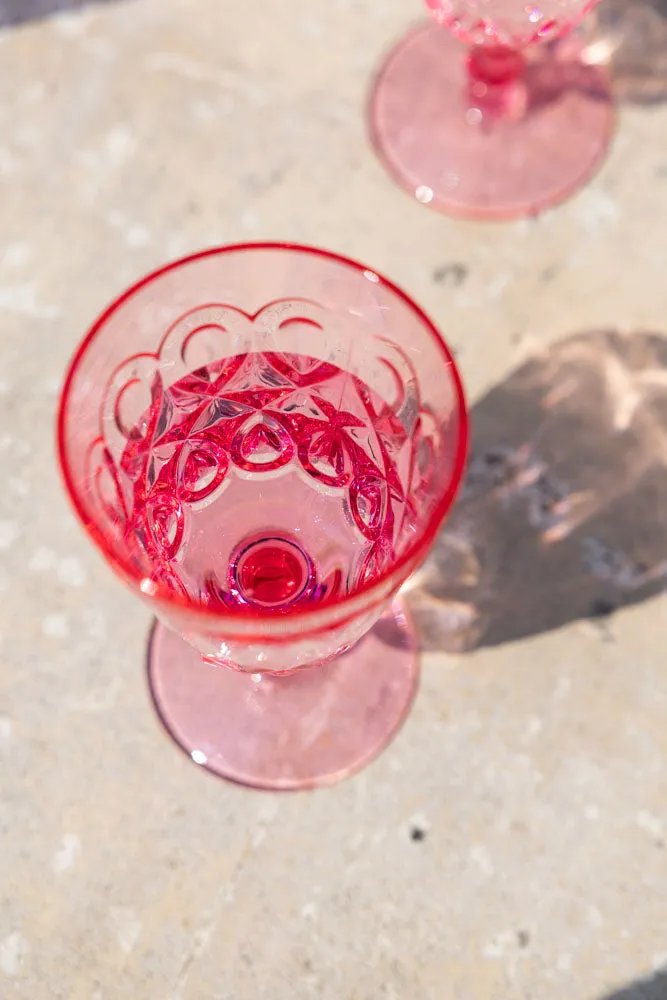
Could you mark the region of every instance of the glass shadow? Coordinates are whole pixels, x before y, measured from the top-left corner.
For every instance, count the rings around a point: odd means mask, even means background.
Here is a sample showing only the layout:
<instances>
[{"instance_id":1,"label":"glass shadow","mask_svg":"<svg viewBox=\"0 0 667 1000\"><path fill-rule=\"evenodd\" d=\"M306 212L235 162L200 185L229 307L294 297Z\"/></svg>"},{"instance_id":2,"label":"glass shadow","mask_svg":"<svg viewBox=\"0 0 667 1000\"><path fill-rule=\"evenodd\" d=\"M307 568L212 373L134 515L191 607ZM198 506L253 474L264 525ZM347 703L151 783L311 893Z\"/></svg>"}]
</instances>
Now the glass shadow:
<instances>
[{"instance_id":1,"label":"glass shadow","mask_svg":"<svg viewBox=\"0 0 667 1000\"><path fill-rule=\"evenodd\" d=\"M667 971L658 971L652 975L635 981L605 996L602 1000L667 1000Z\"/></svg>"},{"instance_id":2,"label":"glass shadow","mask_svg":"<svg viewBox=\"0 0 667 1000\"><path fill-rule=\"evenodd\" d=\"M667 578L667 338L653 333L604 331L578 333L554 344L509 375L472 407L472 444L466 480L458 500L427 561L404 590L417 626L422 649L458 652L507 642L547 631L579 619L593 619L608 639L608 619L617 608L639 602L663 591Z\"/></svg>"},{"instance_id":3,"label":"glass shadow","mask_svg":"<svg viewBox=\"0 0 667 1000\"><path fill-rule=\"evenodd\" d=\"M619 101L639 105L654 105L667 101L667 0L603 0L588 17L580 30L587 43L588 56L592 63L606 63L611 75L614 95Z\"/></svg>"},{"instance_id":4,"label":"glass shadow","mask_svg":"<svg viewBox=\"0 0 667 1000\"><path fill-rule=\"evenodd\" d=\"M71 11L76 11L85 7L113 2L115 0L0 0L0 28L16 26L25 22L47 18L56 14Z\"/></svg>"}]
</instances>

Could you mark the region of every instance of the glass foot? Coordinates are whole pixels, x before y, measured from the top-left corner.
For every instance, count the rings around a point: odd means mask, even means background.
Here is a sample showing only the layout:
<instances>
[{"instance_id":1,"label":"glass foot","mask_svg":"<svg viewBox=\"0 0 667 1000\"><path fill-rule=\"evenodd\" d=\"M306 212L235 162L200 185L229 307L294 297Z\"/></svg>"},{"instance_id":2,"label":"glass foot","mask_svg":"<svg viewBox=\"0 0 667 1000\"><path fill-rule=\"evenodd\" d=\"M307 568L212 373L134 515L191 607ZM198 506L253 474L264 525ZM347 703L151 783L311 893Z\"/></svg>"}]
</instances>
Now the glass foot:
<instances>
[{"instance_id":1,"label":"glass foot","mask_svg":"<svg viewBox=\"0 0 667 1000\"><path fill-rule=\"evenodd\" d=\"M338 781L364 766L388 744L406 717L416 691L418 676L418 653L412 627L402 607L395 603L364 638L347 652L328 664L281 676L253 675L207 664L190 645L158 622L151 633L148 655L148 678L154 704L167 731L193 761L216 775L244 785L271 790L308 789Z\"/></svg>"},{"instance_id":2,"label":"glass foot","mask_svg":"<svg viewBox=\"0 0 667 1000\"><path fill-rule=\"evenodd\" d=\"M428 22L405 37L389 56L376 78L370 101L370 131L376 151L393 177L420 201L451 215L484 219L507 219L532 215L565 199L592 176L607 150L615 123L609 80L603 68L583 64L580 56L582 43L572 36L554 45L534 45L527 50L525 72L504 96L503 108L492 110L468 75L466 47L444 27Z\"/></svg>"}]
</instances>

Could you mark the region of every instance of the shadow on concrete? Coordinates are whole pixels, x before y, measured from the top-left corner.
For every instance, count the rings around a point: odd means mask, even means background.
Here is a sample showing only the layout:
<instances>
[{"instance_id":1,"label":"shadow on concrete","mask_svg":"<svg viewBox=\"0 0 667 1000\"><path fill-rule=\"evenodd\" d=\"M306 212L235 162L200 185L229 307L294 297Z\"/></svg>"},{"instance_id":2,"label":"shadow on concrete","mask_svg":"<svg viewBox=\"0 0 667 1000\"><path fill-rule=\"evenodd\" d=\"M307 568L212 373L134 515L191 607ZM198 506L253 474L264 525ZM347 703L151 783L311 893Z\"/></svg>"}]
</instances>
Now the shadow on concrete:
<instances>
[{"instance_id":1,"label":"shadow on concrete","mask_svg":"<svg viewBox=\"0 0 667 1000\"><path fill-rule=\"evenodd\" d=\"M592 619L602 638L611 639L610 619L616 609L646 600L664 589L667 579L667 339L655 333L583 332L560 340L513 372L473 406L471 454L463 490L426 563L407 586L406 597L414 615L423 649L459 651L500 644L551 630L576 620Z\"/></svg>"},{"instance_id":2,"label":"shadow on concrete","mask_svg":"<svg viewBox=\"0 0 667 1000\"><path fill-rule=\"evenodd\" d=\"M612 79L614 95L619 101L640 105L658 104L667 100L667 0L602 0L583 22L580 31L587 43L588 58L608 66Z\"/></svg>"},{"instance_id":3,"label":"shadow on concrete","mask_svg":"<svg viewBox=\"0 0 667 1000\"><path fill-rule=\"evenodd\" d=\"M89 6L94 6L114 2L114 0L0 0L0 27L11 27L28 21L44 19L59 13L70 11L76 11Z\"/></svg>"},{"instance_id":4,"label":"shadow on concrete","mask_svg":"<svg viewBox=\"0 0 667 1000\"><path fill-rule=\"evenodd\" d=\"M651 976L638 980L617 990L611 994L606 995L602 1000L667 1000L667 973L660 971Z\"/></svg>"}]
</instances>

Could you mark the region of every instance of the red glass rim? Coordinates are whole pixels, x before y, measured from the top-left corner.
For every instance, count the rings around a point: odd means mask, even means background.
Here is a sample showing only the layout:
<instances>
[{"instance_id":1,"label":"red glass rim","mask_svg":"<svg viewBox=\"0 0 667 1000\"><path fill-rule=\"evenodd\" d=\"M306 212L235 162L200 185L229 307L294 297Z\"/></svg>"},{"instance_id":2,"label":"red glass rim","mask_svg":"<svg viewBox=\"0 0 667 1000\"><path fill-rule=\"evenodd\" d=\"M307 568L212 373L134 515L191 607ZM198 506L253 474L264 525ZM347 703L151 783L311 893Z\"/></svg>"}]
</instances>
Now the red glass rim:
<instances>
[{"instance_id":1,"label":"red glass rim","mask_svg":"<svg viewBox=\"0 0 667 1000\"><path fill-rule=\"evenodd\" d=\"M251 242L212 247L175 260L150 272L123 292L101 313L79 345L67 368L60 396L57 418L57 450L60 469L68 497L83 528L109 564L126 581L132 581L139 588L144 577L131 562L114 551L103 532L87 516L67 460L65 434L70 389L78 367L87 350L113 314L131 297L164 274L199 260L215 256L256 251L282 251L320 257L345 266L361 273L370 272L377 277L379 283L406 304L432 336L450 373L456 396L458 427L455 456L449 481L424 531L386 571L348 594L326 598L309 608L296 607L281 613L292 621L305 621L329 607L341 607L368 594L371 604L373 592L381 589L388 579L399 574L402 568L425 557L460 487L466 463L468 440L468 414L461 377L454 358L436 326L408 294L373 268L329 250L297 243L269 242ZM260 624L277 617L263 612L221 613L156 583L150 598L165 607L186 611L212 623L228 618ZM351 617L361 612L359 608Z\"/></svg>"}]
</instances>

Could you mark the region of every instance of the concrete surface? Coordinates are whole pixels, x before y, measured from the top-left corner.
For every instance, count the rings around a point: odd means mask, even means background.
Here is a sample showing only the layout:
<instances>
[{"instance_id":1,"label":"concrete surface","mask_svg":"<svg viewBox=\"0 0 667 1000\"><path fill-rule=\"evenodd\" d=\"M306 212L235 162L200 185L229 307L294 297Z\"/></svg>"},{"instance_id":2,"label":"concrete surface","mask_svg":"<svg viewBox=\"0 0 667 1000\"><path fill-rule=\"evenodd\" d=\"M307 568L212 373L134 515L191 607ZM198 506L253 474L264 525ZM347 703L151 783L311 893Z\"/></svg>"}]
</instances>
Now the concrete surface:
<instances>
[{"instance_id":1,"label":"concrete surface","mask_svg":"<svg viewBox=\"0 0 667 1000\"><path fill-rule=\"evenodd\" d=\"M417 0L268 0L250 4L204 0L114 0L73 9L5 0L0 6L0 446L4 470L0 506L0 997L4 1000L383 1000L665 998L667 953L667 633L659 529L649 545L641 530L663 524L664 352L644 339L640 355L613 331L667 332L667 106L621 105L614 148L598 178L567 204L535 221L489 226L454 223L409 200L385 175L366 140L363 111L367 86L385 50L421 14ZM413 714L390 749L358 777L317 794L279 797L240 790L199 773L166 739L147 701L143 670L149 615L111 576L73 521L54 468L52 423L62 370L87 324L124 285L165 260L208 244L256 238L301 240L357 256L398 281L431 313L456 348L476 414L479 504L458 525L483 524L481 562L456 600L494 610L495 633L443 653L438 634L441 596L429 572L420 611L426 646L422 686ZM498 631L504 591L498 568L512 567L511 599L518 605L537 588L548 606L539 552L613 500L631 499L641 478L639 513L580 530L603 545L586 570L587 597L546 618ZM516 370L540 350L527 370L544 405L568 410L558 441L522 449L522 426L501 421L494 439L488 393L528 389ZM532 530L533 546L508 545L481 510L511 502L513 538ZM556 508L556 523L530 520L531 489L541 481ZM498 444L511 447L500 479L489 478L484 456ZM559 593L577 590L577 566L570 552ZM591 334L580 354L550 344ZM559 483L576 504L557 506ZM614 437L598 474L597 450ZM597 598L591 575L607 587Z\"/></svg>"}]
</instances>

